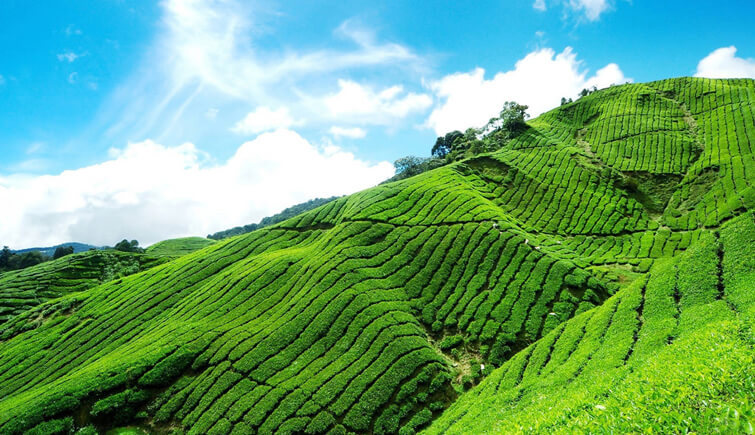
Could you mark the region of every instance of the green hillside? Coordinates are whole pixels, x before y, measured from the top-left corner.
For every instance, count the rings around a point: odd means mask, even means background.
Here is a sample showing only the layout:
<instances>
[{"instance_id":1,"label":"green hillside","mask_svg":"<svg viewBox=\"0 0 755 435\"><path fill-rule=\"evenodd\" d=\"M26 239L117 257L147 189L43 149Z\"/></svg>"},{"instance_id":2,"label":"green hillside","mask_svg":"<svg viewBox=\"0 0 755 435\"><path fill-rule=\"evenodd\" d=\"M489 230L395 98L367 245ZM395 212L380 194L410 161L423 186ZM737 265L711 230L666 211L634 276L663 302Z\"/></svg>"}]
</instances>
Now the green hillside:
<instances>
[{"instance_id":1,"label":"green hillside","mask_svg":"<svg viewBox=\"0 0 755 435\"><path fill-rule=\"evenodd\" d=\"M105 251L90 251L67 256L22 270L0 273L0 332L5 327L5 323L18 314L26 312L29 316L39 314L40 310L28 310L49 300L88 289L109 281L147 269L164 261L154 257L111 250Z\"/></svg>"},{"instance_id":2,"label":"green hillside","mask_svg":"<svg viewBox=\"0 0 755 435\"><path fill-rule=\"evenodd\" d=\"M143 272L48 302L34 316L21 314L0 338L0 433L64 433L88 425L100 431L135 424L154 432L202 434L291 433L409 433L426 428L431 432L621 432L654 429L665 432L741 429L753 421L753 324L755 288L753 157L755 84L752 80L676 79L608 88L540 116L502 149L342 198L278 224L219 242Z\"/></svg>"},{"instance_id":3,"label":"green hillside","mask_svg":"<svg viewBox=\"0 0 755 435\"><path fill-rule=\"evenodd\" d=\"M179 257L199 250L215 243L216 241L200 237L184 237L186 238L181 238L165 240L154 244L148 247L145 251L146 254L158 257Z\"/></svg>"}]
</instances>

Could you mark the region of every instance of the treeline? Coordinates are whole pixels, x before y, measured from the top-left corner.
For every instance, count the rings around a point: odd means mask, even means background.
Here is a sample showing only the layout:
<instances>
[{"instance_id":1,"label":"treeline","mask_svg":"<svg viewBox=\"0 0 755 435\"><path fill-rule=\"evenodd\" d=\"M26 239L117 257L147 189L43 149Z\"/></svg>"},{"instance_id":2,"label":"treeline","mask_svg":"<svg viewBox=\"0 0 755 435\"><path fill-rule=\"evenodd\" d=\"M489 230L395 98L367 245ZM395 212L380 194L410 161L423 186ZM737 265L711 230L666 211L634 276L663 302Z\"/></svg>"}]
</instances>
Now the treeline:
<instances>
[{"instance_id":1,"label":"treeline","mask_svg":"<svg viewBox=\"0 0 755 435\"><path fill-rule=\"evenodd\" d=\"M56 248L52 256L46 255L40 251L13 252L8 246L4 246L0 253L0 272L10 271L23 269L37 265L48 261L55 260L74 253L75 250L73 246L60 246ZM139 246L139 242L136 240L129 241L124 239L113 247L105 247L102 249L113 249L125 252L132 252L143 253L144 249Z\"/></svg>"},{"instance_id":2,"label":"treeline","mask_svg":"<svg viewBox=\"0 0 755 435\"><path fill-rule=\"evenodd\" d=\"M333 196L328 198L316 198L303 203L298 204L285 209L280 213L261 219L259 223L254 223L242 226L238 226L233 228L207 235L208 239L219 240L246 233L278 223L325 204L341 197Z\"/></svg>"},{"instance_id":3,"label":"treeline","mask_svg":"<svg viewBox=\"0 0 755 435\"><path fill-rule=\"evenodd\" d=\"M506 102L498 116L490 119L486 125L481 128L469 128L463 133L457 130L437 138L431 150L431 157L406 156L395 161L396 175L385 182L395 181L411 177L435 168L482 153L495 151L506 145L509 141L525 132L530 127L525 123L529 116L526 112L528 106L519 104L515 102Z\"/></svg>"},{"instance_id":4,"label":"treeline","mask_svg":"<svg viewBox=\"0 0 755 435\"><path fill-rule=\"evenodd\" d=\"M61 247L56 248L53 257L46 255L39 251L32 251L20 253L15 253L10 250L8 246L4 246L0 254L0 272L23 269L29 267L51 260L60 258L67 255L73 254L74 250L73 246Z\"/></svg>"}]
</instances>

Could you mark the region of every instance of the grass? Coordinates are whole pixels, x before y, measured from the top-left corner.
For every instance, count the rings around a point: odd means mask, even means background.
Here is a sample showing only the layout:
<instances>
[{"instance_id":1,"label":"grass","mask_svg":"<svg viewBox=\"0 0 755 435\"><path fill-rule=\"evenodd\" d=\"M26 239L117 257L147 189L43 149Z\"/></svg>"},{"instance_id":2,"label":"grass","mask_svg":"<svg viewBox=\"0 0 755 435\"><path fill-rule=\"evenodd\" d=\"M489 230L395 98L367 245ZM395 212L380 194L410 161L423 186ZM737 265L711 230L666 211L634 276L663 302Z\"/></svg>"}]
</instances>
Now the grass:
<instances>
[{"instance_id":1,"label":"grass","mask_svg":"<svg viewBox=\"0 0 755 435\"><path fill-rule=\"evenodd\" d=\"M531 120L531 128L503 149L345 197L266 228L218 242L145 271L41 302L38 307L14 315L13 327L0 337L0 433L54 433L86 426L101 432L118 427L137 426L153 432L198 434L295 433L534 432L746 432L752 421L752 338L755 225L755 195L752 189L755 82L747 80L678 79L608 88ZM183 250L184 241L163 244L170 256Z\"/></svg>"}]
</instances>

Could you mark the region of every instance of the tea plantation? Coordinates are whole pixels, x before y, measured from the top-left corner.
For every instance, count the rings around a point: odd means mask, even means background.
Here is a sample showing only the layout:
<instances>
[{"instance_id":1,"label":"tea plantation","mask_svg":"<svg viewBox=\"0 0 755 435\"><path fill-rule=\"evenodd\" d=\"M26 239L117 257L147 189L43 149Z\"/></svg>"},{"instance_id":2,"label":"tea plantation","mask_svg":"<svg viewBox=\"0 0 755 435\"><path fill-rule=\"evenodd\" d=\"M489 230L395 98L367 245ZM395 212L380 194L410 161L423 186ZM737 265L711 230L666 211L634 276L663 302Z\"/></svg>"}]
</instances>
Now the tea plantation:
<instances>
[{"instance_id":1,"label":"tea plantation","mask_svg":"<svg viewBox=\"0 0 755 435\"><path fill-rule=\"evenodd\" d=\"M540 116L502 149L344 197L280 223L219 242L138 273L87 288L81 287L58 293L28 287L23 294L35 303L13 305L12 321L0 323L0 433L94 433L127 426L158 433L218 434L319 433L502 433L751 432L755 419L755 231L754 80L681 79L610 87ZM39 268L34 283L58 272Z\"/></svg>"},{"instance_id":2,"label":"tea plantation","mask_svg":"<svg viewBox=\"0 0 755 435\"><path fill-rule=\"evenodd\" d=\"M146 254L156 257L163 257L176 258L193 252L208 246L215 242L212 240L200 237L186 237L182 238L165 240L154 244L148 247L145 251Z\"/></svg>"}]
</instances>

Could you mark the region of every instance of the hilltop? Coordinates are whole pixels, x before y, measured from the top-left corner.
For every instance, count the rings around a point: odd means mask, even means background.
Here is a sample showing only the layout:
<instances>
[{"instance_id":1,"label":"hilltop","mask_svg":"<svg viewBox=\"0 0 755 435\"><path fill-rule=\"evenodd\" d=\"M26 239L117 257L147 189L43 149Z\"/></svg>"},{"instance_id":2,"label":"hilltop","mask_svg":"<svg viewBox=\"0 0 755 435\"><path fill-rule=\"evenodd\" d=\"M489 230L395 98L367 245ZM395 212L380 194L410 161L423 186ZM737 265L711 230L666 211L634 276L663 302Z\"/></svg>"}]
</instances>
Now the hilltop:
<instances>
[{"instance_id":1,"label":"hilltop","mask_svg":"<svg viewBox=\"0 0 755 435\"><path fill-rule=\"evenodd\" d=\"M29 312L17 313L11 328L0 326L0 433L65 433L79 427L102 431L122 425L137 425L155 432L200 434L257 433L410 433L427 428L430 433L625 431L739 430L752 422L755 294L755 191L752 187L755 86L753 80L714 80L683 78L606 88L540 116L499 149L335 200L283 222L221 241L138 273L45 301Z\"/></svg>"}]
</instances>

